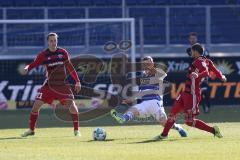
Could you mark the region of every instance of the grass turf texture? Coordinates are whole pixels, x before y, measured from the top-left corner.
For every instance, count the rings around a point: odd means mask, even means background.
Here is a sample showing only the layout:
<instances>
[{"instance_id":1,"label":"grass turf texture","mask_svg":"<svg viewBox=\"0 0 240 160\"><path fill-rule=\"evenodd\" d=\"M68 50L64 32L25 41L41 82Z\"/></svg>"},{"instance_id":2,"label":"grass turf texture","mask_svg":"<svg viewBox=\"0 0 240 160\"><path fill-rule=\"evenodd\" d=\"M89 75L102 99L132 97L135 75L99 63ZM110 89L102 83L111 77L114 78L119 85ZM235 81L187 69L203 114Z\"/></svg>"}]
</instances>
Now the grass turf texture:
<instances>
[{"instance_id":1,"label":"grass turf texture","mask_svg":"<svg viewBox=\"0 0 240 160\"><path fill-rule=\"evenodd\" d=\"M200 119L205 121L209 123L222 122L240 122L240 111L239 106L215 106L211 109L211 113L207 114L205 114L201 113L198 117ZM0 111L0 129L24 128L28 127L30 110L2 110L4 111ZM72 122L66 122L60 121L55 117L53 113L53 109L42 109L40 112L40 116L39 118L37 127L39 128L60 127L70 127L72 126ZM80 122L81 127L82 126L111 126L120 125L108 114L106 115L101 117L87 122ZM183 115L179 115L178 122L183 123L183 119L184 119ZM169 107L166 107L166 113L169 113ZM135 123L130 123L126 125L135 124L137 123ZM154 124L152 123L144 123L147 124Z\"/></svg>"},{"instance_id":2,"label":"grass turf texture","mask_svg":"<svg viewBox=\"0 0 240 160\"><path fill-rule=\"evenodd\" d=\"M239 149L240 147L240 123L214 123L210 125L218 124L224 137L223 139L214 138L211 134L183 125L188 131L189 138L181 138L175 130L171 131L168 140L153 142L147 141L161 132L162 127L156 125L122 126L103 127L107 133L107 137L106 141L92 141L92 133L95 127L81 127L82 137L74 137L73 134L72 128L43 128L37 129L36 135L33 137L21 138L19 135L26 129L2 129L0 132L0 160L7 160L11 159L18 160L41 160L45 159L58 160L68 160L72 159L81 160L117 160L128 159L149 160L153 159L196 160L210 159L221 160L231 159L232 160L239 159L240 155Z\"/></svg>"}]
</instances>

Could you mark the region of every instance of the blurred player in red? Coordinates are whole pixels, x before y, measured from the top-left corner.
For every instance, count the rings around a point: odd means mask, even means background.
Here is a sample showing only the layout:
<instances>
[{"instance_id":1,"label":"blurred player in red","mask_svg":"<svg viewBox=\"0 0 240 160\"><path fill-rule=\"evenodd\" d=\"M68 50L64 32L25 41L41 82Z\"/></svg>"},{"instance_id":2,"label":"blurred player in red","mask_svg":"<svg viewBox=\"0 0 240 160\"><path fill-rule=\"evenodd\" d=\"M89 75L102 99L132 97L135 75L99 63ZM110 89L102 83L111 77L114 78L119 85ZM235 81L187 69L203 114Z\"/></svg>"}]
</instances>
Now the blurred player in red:
<instances>
[{"instance_id":1,"label":"blurred player in red","mask_svg":"<svg viewBox=\"0 0 240 160\"><path fill-rule=\"evenodd\" d=\"M216 76L218 78L223 81L226 81L226 77L219 71L216 69L212 61L203 56L203 48L200 44L196 43L191 48L191 55L194 59L191 66L189 68L189 72L187 75L186 84L185 82L186 87L184 92L183 92L177 97L173 106L171 109L169 116L162 133L158 136L153 139L158 140L159 140L167 138L169 131L172 127L175 122L178 115L178 113L183 112L185 115L185 124L211 133L215 136L219 138L223 138L218 127L216 126L212 127L208 125L204 122L196 118L196 117L199 113L199 103L201 99L201 89L200 87L201 83L204 79L204 78L209 76L209 72L213 72Z\"/></svg>"},{"instance_id":2,"label":"blurred player in red","mask_svg":"<svg viewBox=\"0 0 240 160\"><path fill-rule=\"evenodd\" d=\"M202 92L201 97L202 95L201 99L201 103L203 108L204 113L209 113L210 111L211 104L210 103L210 87L208 83L209 83L209 79L207 76L201 84L201 88ZM198 43L198 36L196 32L191 32L189 35L189 42L191 46L197 43ZM206 58L210 59L210 55L209 51L205 48L203 54ZM189 56L191 57L191 47L188 47L186 51ZM210 74L211 76L211 71Z\"/></svg>"},{"instance_id":3,"label":"blurred player in red","mask_svg":"<svg viewBox=\"0 0 240 160\"><path fill-rule=\"evenodd\" d=\"M80 81L76 72L70 60L68 52L64 49L57 46L58 40L58 35L55 33L49 33L47 37L48 44L48 48L38 54L35 60L24 68L24 74L26 74L32 69L40 65L44 65L46 68L46 80L42 86L39 90L30 115L29 124L29 130L23 133L22 136L25 137L36 134L35 133L36 122L38 118L40 109L45 103L51 104L54 100L58 100L63 105L69 108L72 117L74 128L74 136L80 136L79 127L78 109L76 105L73 100L74 98L73 94L67 81L67 71L75 81L75 85L74 92L77 93L80 91L81 87Z\"/></svg>"}]
</instances>

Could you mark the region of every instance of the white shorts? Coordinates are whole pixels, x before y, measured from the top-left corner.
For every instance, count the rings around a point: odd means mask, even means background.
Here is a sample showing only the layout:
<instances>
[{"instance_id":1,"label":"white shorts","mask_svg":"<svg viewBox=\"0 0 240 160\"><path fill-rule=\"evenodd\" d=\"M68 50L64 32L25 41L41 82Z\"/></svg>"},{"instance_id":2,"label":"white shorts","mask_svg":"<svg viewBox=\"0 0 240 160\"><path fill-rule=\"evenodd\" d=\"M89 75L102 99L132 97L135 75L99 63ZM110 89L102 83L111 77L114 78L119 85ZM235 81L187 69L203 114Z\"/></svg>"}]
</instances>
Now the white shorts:
<instances>
[{"instance_id":1,"label":"white shorts","mask_svg":"<svg viewBox=\"0 0 240 160\"><path fill-rule=\"evenodd\" d=\"M165 110L163 106L163 101L155 100L146 100L148 101L144 101L141 103L137 104L132 107L136 108L139 112L139 116L137 117L144 118L150 117L152 116L158 121L167 120L167 116L165 112Z\"/></svg>"}]
</instances>

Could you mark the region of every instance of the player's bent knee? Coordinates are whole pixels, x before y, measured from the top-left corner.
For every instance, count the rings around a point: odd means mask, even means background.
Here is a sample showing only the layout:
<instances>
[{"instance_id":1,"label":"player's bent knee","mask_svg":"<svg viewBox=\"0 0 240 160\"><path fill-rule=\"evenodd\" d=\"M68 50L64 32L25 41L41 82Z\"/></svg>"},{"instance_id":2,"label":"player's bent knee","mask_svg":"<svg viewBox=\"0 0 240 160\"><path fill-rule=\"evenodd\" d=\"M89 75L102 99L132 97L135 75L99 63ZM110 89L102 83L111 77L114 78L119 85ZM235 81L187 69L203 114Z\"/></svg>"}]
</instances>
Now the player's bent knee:
<instances>
[{"instance_id":1,"label":"player's bent knee","mask_svg":"<svg viewBox=\"0 0 240 160\"><path fill-rule=\"evenodd\" d=\"M162 120L160 119L159 121L160 125L165 126L166 122L168 121L166 120Z\"/></svg>"},{"instance_id":2,"label":"player's bent knee","mask_svg":"<svg viewBox=\"0 0 240 160\"><path fill-rule=\"evenodd\" d=\"M36 100L34 103L33 107L32 108L32 112L39 112L40 109L44 103L44 102L40 100Z\"/></svg>"},{"instance_id":3,"label":"player's bent knee","mask_svg":"<svg viewBox=\"0 0 240 160\"><path fill-rule=\"evenodd\" d=\"M164 126L165 125L167 121L167 117L166 114L162 114L159 119L160 124Z\"/></svg>"},{"instance_id":4,"label":"player's bent knee","mask_svg":"<svg viewBox=\"0 0 240 160\"><path fill-rule=\"evenodd\" d=\"M73 100L72 104L71 104L69 109L72 114L78 114L78 109L74 101Z\"/></svg>"},{"instance_id":5,"label":"player's bent knee","mask_svg":"<svg viewBox=\"0 0 240 160\"><path fill-rule=\"evenodd\" d=\"M177 118L178 115L177 115L170 113L168 116L167 120L170 122L175 122Z\"/></svg>"},{"instance_id":6,"label":"player's bent knee","mask_svg":"<svg viewBox=\"0 0 240 160\"><path fill-rule=\"evenodd\" d=\"M127 110L131 112L135 115L133 116L139 116L140 114L139 110L135 107L132 107Z\"/></svg>"},{"instance_id":7,"label":"player's bent knee","mask_svg":"<svg viewBox=\"0 0 240 160\"><path fill-rule=\"evenodd\" d=\"M185 124L189 126L194 127L195 125L195 121L193 120L189 120L185 121Z\"/></svg>"},{"instance_id":8,"label":"player's bent knee","mask_svg":"<svg viewBox=\"0 0 240 160\"><path fill-rule=\"evenodd\" d=\"M62 105L70 107L72 105L74 101L70 99L63 99L65 100L61 100L60 102Z\"/></svg>"}]
</instances>

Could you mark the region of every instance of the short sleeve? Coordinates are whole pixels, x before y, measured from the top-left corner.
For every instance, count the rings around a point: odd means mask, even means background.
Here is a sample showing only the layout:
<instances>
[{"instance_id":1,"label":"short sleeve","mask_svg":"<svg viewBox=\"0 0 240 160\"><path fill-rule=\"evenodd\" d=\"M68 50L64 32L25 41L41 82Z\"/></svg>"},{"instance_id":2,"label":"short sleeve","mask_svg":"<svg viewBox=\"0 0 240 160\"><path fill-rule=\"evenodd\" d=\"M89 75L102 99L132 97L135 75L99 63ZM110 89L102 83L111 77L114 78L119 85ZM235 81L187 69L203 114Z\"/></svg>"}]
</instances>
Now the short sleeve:
<instances>
[{"instance_id":1,"label":"short sleeve","mask_svg":"<svg viewBox=\"0 0 240 160\"><path fill-rule=\"evenodd\" d=\"M158 68L156 68L156 72L157 70L156 74L157 78L158 76L160 80L163 80L167 75L162 69Z\"/></svg>"}]
</instances>

